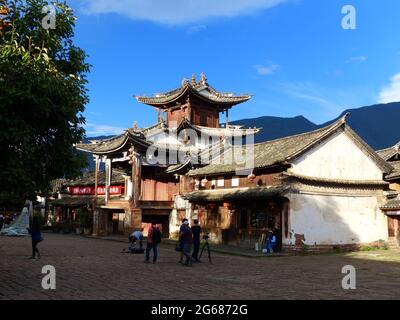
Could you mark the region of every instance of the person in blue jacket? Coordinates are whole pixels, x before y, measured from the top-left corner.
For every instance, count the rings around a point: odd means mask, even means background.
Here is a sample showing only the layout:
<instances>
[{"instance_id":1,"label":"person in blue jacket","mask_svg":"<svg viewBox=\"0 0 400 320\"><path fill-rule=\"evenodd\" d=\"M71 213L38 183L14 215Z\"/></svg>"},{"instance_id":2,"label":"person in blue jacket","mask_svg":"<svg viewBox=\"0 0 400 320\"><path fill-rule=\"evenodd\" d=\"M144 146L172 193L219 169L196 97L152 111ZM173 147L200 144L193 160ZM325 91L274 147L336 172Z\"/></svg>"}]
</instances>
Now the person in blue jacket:
<instances>
[{"instance_id":1,"label":"person in blue jacket","mask_svg":"<svg viewBox=\"0 0 400 320\"><path fill-rule=\"evenodd\" d=\"M277 243L277 238L275 234L274 234L272 230L269 230L266 242L265 247L263 251L265 253L273 253Z\"/></svg>"},{"instance_id":2,"label":"person in blue jacket","mask_svg":"<svg viewBox=\"0 0 400 320\"><path fill-rule=\"evenodd\" d=\"M29 233L30 233L32 240L32 255L29 259L35 259L37 253L37 257L39 260L41 256L39 251L37 247L37 244L43 240L43 239L40 228L40 224L38 219L35 215L32 220L31 228L27 228Z\"/></svg>"}]
</instances>

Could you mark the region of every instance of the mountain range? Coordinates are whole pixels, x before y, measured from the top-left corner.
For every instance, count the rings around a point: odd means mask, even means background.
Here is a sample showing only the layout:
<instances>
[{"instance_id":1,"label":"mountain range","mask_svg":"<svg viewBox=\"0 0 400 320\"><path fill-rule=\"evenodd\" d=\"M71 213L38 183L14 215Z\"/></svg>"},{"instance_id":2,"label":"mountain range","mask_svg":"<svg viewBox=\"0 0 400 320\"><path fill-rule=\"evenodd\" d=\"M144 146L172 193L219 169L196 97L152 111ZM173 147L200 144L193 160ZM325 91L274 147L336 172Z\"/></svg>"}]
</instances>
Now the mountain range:
<instances>
[{"instance_id":1,"label":"mountain range","mask_svg":"<svg viewBox=\"0 0 400 320\"><path fill-rule=\"evenodd\" d=\"M241 125L245 128L252 127L263 128L255 137L256 143L315 130L328 125L349 112L350 114L346 121L353 129L362 138L374 149L382 149L394 145L400 141L400 102L386 104L380 104L345 110L338 117L320 125L314 123L302 116L298 116L290 118L266 116L255 118L243 119L230 122L233 125ZM86 138L83 142L88 142L91 140L105 139L113 136L101 136ZM92 170L94 167L93 161L88 156L89 164L88 170Z\"/></svg>"},{"instance_id":2,"label":"mountain range","mask_svg":"<svg viewBox=\"0 0 400 320\"><path fill-rule=\"evenodd\" d=\"M354 131L359 135L374 149L380 149L395 145L400 139L400 102L385 104L379 104L363 107L345 110L336 118L322 124L318 125L301 116L290 118L286 118L266 116L255 118L238 120L230 123L236 125L242 125L245 127L258 127L263 129L255 136L255 142L260 142L280 138L286 136L298 134L317 129L328 125L349 112L350 114L346 121Z\"/></svg>"}]
</instances>

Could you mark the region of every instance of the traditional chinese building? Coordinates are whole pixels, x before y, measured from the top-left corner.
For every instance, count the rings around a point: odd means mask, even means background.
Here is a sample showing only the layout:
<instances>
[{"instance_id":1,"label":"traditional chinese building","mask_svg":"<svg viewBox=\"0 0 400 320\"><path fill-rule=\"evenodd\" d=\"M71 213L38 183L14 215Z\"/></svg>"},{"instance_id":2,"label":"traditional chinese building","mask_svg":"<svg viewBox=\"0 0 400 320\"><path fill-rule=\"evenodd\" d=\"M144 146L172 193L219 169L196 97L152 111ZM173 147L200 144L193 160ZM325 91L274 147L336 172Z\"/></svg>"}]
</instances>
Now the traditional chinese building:
<instances>
[{"instance_id":1,"label":"traditional chinese building","mask_svg":"<svg viewBox=\"0 0 400 320\"><path fill-rule=\"evenodd\" d=\"M69 222L74 223L77 218L77 210L84 207L92 211L95 204L99 205L104 204L105 189L105 172L99 172L98 179L97 192L95 189L95 179L94 172L85 172L81 178L70 181L66 180L58 187L59 193L56 199L49 201L49 207L52 217L58 222L64 223ZM112 174L110 186L109 190L110 198L119 199L125 192L127 178L124 172L114 170ZM117 234L123 232L122 218L118 213L109 216L106 225L107 233ZM97 194L97 199L94 198Z\"/></svg>"},{"instance_id":2,"label":"traditional chinese building","mask_svg":"<svg viewBox=\"0 0 400 320\"><path fill-rule=\"evenodd\" d=\"M156 108L158 112L157 123L147 128L138 128L136 124L121 135L94 143L77 145L78 149L92 154L96 162L94 178L94 234L108 234L107 221L118 212L121 217L125 234L139 227L146 227L152 221L158 222L165 236L172 236L177 232L182 218L199 219L205 231L209 232L213 241L248 245L255 242L261 242L268 229L276 229L281 244L288 248L311 246L315 248L330 249L334 246L355 247L359 245L388 240L388 218L381 209L390 190L387 180L394 172L394 167L383 159L362 140L346 123L346 116L319 130L257 144L252 140L259 128L246 129L229 124L228 112L233 106L251 99L250 95L238 95L219 92L210 86L202 73L200 80L183 81L180 87L174 90L149 97L141 96L136 97L137 101ZM111 175L116 168L124 173L125 183L120 195L116 197L111 196ZM105 195L100 197L96 190L99 183L99 166L101 162L105 163ZM220 126L221 114L225 115L224 124Z\"/></svg>"},{"instance_id":3,"label":"traditional chinese building","mask_svg":"<svg viewBox=\"0 0 400 320\"><path fill-rule=\"evenodd\" d=\"M381 210L388 216L388 228L389 242L393 245L400 246L400 142L392 147L376 151L378 154L394 168L394 170L385 176L385 180L390 183L390 187L391 191L387 193L387 201L381 206Z\"/></svg>"},{"instance_id":4,"label":"traditional chinese building","mask_svg":"<svg viewBox=\"0 0 400 320\"><path fill-rule=\"evenodd\" d=\"M154 107L158 110L158 122L149 128L139 128L135 125L116 137L94 143L77 145L77 149L92 154L96 162L96 171L94 179L95 190L97 191L99 166L100 162L105 163L105 190L104 203L97 203L94 215L94 234L107 234L106 226L110 216L120 212L123 216L125 234L136 228L144 227L153 221L157 221L166 237L178 230L180 218L189 216L191 206L181 196L186 178L181 174L190 169L191 160L198 159L200 152L210 146L218 145L220 141L231 138L241 140L254 135L259 129L244 129L239 126L229 126L228 111L235 105L249 100L251 96L219 92L209 85L203 73L198 82L193 75L190 81L183 80L181 86L174 90L148 97L136 96L138 102ZM111 197L111 176L114 169L124 171L127 178L122 194L116 198ZM220 116L225 113L225 124L220 126ZM98 198L97 192L94 198Z\"/></svg>"},{"instance_id":5,"label":"traditional chinese building","mask_svg":"<svg viewBox=\"0 0 400 320\"><path fill-rule=\"evenodd\" d=\"M319 249L330 249L334 246L355 247L363 243L367 244L388 239L388 230L387 217L379 208L385 200L385 191L389 190L389 183L383 180L384 175L393 171L393 167L377 155L346 123L346 116L319 130L253 145L254 161L253 166L240 168L234 161L230 163L211 164L189 171L188 176L197 181L198 190L186 193L185 198L192 203L193 216L199 219L216 241L241 244L260 241L270 228L276 230L283 246L290 248L309 247ZM232 149L245 147L221 147L221 154L232 153ZM239 174L247 170L248 174L244 177Z\"/></svg>"}]
</instances>

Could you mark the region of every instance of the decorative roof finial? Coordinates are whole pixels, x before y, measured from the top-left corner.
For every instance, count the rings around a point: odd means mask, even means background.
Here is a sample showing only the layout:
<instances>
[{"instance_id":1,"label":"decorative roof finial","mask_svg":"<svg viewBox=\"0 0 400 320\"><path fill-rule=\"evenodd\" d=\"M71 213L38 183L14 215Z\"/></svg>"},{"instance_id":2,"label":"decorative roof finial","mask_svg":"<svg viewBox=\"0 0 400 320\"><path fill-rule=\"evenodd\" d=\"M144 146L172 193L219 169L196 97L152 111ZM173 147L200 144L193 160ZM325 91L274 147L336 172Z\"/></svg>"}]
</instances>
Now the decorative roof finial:
<instances>
[{"instance_id":1,"label":"decorative roof finial","mask_svg":"<svg viewBox=\"0 0 400 320\"><path fill-rule=\"evenodd\" d=\"M186 86L187 82L187 79L185 78L183 78L181 84L182 88Z\"/></svg>"},{"instance_id":2,"label":"decorative roof finial","mask_svg":"<svg viewBox=\"0 0 400 320\"><path fill-rule=\"evenodd\" d=\"M346 123L347 118L350 116L350 112L346 112L340 119L339 121L342 123Z\"/></svg>"},{"instance_id":3,"label":"decorative roof finial","mask_svg":"<svg viewBox=\"0 0 400 320\"><path fill-rule=\"evenodd\" d=\"M137 128L137 121L135 120L133 124L133 129L136 130L137 130L138 126Z\"/></svg>"},{"instance_id":4,"label":"decorative roof finial","mask_svg":"<svg viewBox=\"0 0 400 320\"><path fill-rule=\"evenodd\" d=\"M194 85L196 84L196 81L194 73L193 72L191 79L191 84Z\"/></svg>"},{"instance_id":5,"label":"decorative roof finial","mask_svg":"<svg viewBox=\"0 0 400 320\"><path fill-rule=\"evenodd\" d=\"M200 79L200 83L205 84L206 80L207 80L205 75L204 72L201 72Z\"/></svg>"}]
</instances>

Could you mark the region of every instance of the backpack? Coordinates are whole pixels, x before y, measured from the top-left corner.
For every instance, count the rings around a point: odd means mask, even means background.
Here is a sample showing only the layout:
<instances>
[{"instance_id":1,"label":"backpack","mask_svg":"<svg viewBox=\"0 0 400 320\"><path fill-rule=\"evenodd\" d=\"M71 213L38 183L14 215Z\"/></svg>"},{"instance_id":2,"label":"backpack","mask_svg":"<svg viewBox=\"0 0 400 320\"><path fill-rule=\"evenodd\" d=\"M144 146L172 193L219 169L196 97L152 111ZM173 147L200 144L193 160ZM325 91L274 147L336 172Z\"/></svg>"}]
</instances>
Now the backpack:
<instances>
[{"instance_id":1,"label":"backpack","mask_svg":"<svg viewBox=\"0 0 400 320\"><path fill-rule=\"evenodd\" d=\"M154 228L153 231L152 237L153 243L156 243L157 244L161 242L162 235L161 231L157 228Z\"/></svg>"}]
</instances>

